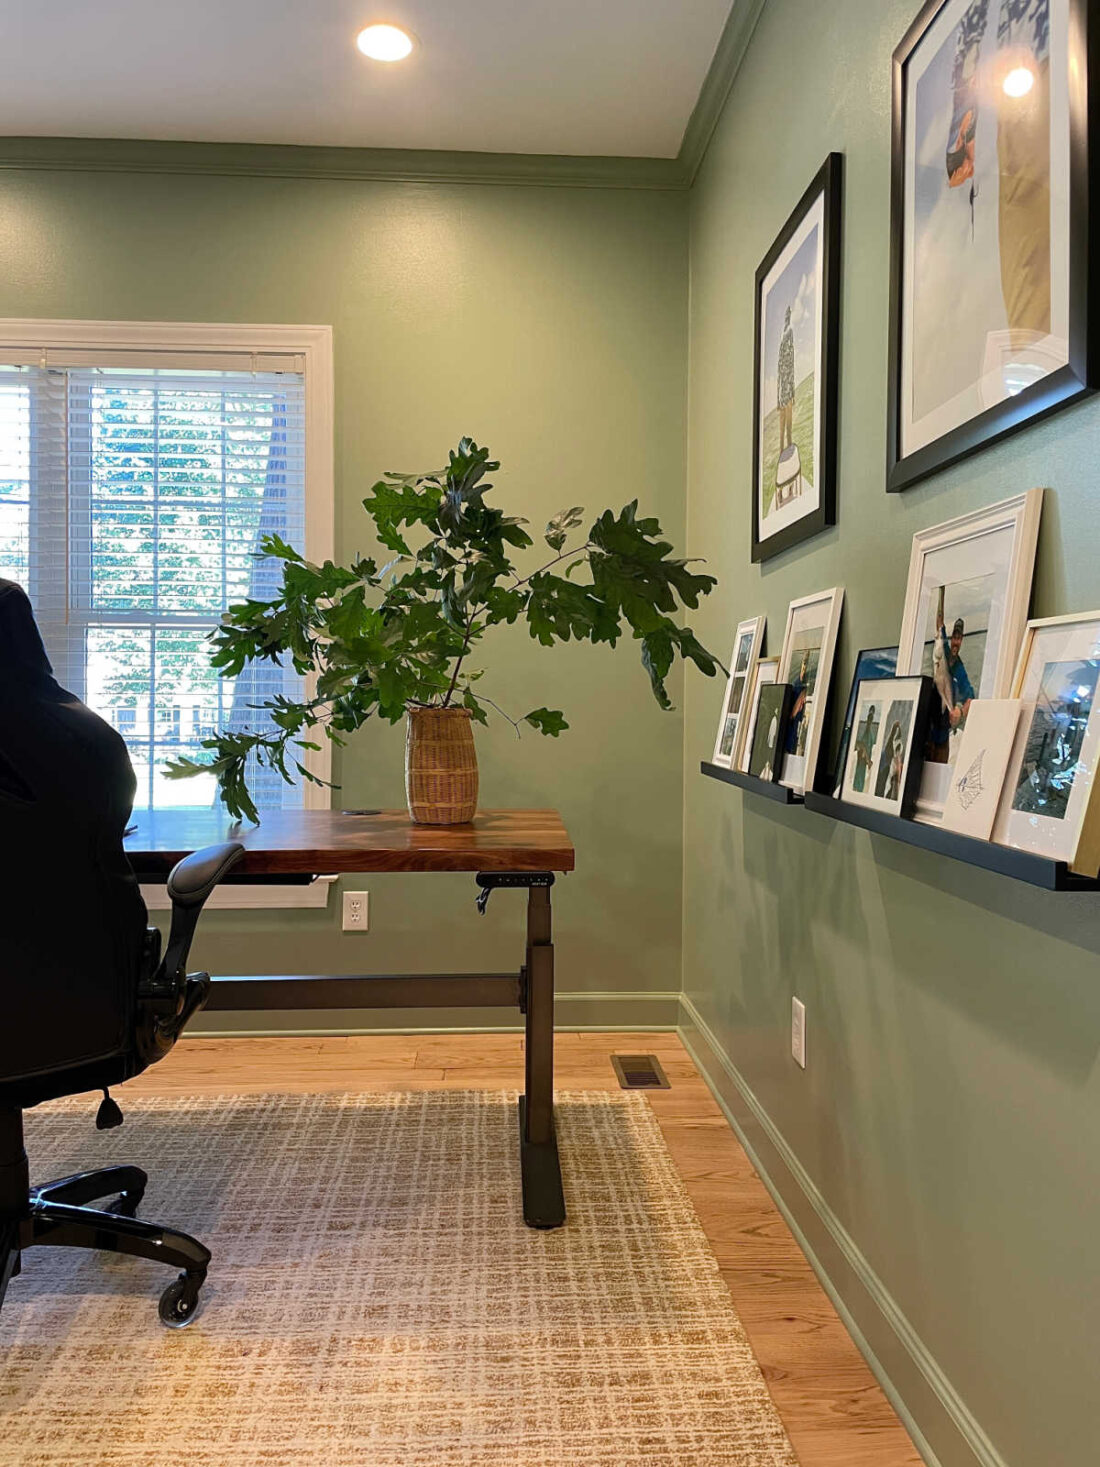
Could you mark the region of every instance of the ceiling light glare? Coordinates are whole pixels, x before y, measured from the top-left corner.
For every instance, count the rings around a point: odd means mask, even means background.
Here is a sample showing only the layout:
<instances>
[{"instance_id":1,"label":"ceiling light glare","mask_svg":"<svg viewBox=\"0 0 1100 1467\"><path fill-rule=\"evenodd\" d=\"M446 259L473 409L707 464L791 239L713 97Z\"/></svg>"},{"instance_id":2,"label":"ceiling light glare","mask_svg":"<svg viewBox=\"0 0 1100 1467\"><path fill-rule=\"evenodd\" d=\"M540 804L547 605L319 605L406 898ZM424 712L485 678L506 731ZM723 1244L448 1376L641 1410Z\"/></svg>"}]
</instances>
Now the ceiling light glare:
<instances>
[{"instance_id":1,"label":"ceiling light glare","mask_svg":"<svg viewBox=\"0 0 1100 1467\"><path fill-rule=\"evenodd\" d=\"M374 60L390 63L404 59L413 51L414 42L410 35L396 26L385 24L372 24L358 34L356 44L361 53Z\"/></svg>"},{"instance_id":2,"label":"ceiling light glare","mask_svg":"<svg viewBox=\"0 0 1100 1467\"><path fill-rule=\"evenodd\" d=\"M1033 87L1035 78L1031 69L1025 66L1013 68L1005 77L1003 83L1003 90L1009 97L1020 98L1026 95Z\"/></svg>"}]
</instances>

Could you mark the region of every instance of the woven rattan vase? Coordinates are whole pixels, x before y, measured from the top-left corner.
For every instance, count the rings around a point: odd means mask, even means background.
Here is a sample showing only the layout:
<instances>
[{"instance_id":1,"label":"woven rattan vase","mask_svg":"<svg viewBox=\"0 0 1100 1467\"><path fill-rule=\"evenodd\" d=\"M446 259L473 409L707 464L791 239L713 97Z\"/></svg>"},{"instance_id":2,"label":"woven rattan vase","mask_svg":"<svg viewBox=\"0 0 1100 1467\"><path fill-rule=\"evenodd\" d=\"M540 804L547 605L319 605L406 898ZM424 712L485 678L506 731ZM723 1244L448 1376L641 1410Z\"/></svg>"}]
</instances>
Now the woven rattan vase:
<instances>
[{"instance_id":1,"label":"woven rattan vase","mask_svg":"<svg viewBox=\"0 0 1100 1467\"><path fill-rule=\"evenodd\" d=\"M464 708L414 708L408 710L405 769L407 802L410 815L415 823L434 825L460 824L472 820L476 812L478 795L478 768L470 713Z\"/></svg>"}]
</instances>

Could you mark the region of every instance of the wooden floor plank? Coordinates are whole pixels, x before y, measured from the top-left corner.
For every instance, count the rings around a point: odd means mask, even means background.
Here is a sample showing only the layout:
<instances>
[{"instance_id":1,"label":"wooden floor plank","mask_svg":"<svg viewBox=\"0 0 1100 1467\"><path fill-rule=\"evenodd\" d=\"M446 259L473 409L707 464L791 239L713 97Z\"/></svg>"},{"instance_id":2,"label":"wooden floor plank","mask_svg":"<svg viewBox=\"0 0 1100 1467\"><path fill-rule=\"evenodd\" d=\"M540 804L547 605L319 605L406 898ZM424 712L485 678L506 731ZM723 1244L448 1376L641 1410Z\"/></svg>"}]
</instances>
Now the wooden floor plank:
<instances>
[{"instance_id":1,"label":"wooden floor plank","mask_svg":"<svg viewBox=\"0 0 1100 1467\"><path fill-rule=\"evenodd\" d=\"M610 1059L612 1053L655 1053L672 1082L672 1089L645 1092L656 1114L671 1155L686 1185L802 1467L921 1467L921 1459L833 1307L718 1106L675 1034L561 1033L556 1036L556 1082L559 1089L618 1090ZM520 1035L451 1034L436 1036L378 1035L296 1039L184 1038L166 1059L118 1092L124 1107L126 1094L238 1093L456 1088L518 1089L523 1083L523 1047Z\"/></svg>"}]
</instances>

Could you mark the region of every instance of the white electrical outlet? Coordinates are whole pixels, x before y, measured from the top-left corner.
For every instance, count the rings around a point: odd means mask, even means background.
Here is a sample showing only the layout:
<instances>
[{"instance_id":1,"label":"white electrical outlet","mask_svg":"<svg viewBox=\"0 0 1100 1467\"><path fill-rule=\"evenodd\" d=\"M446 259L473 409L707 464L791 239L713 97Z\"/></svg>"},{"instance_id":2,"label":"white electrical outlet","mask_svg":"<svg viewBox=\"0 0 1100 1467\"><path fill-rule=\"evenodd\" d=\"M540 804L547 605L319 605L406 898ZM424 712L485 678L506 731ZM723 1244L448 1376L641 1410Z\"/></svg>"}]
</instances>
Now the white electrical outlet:
<instances>
[{"instance_id":1,"label":"white electrical outlet","mask_svg":"<svg viewBox=\"0 0 1100 1467\"><path fill-rule=\"evenodd\" d=\"M793 1058L802 1068L806 1068L806 1012L804 1004L797 997L792 997L791 1032L791 1049Z\"/></svg>"},{"instance_id":2,"label":"white electrical outlet","mask_svg":"<svg viewBox=\"0 0 1100 1467\"><path fill-rule=\"evenodd\" d=\"M365 890L348 890L343 892L342 925L344 932L366 932L369 926L369 892Z\"/></svg>"}]
</instances>

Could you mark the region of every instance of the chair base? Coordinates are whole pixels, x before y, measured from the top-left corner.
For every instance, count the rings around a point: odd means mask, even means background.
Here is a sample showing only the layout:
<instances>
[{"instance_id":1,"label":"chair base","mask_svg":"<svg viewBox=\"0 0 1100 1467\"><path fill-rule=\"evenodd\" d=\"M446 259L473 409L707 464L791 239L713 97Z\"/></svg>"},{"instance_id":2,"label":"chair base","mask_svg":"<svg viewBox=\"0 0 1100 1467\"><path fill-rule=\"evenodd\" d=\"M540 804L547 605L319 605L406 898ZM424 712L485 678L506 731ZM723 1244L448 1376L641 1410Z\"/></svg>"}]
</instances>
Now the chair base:
<instances>
[{"instance_id":1,"label":"chair base","mask_svg":"<svg viewBox=\"0 0 1100 1467\"><path fill-rule=\"evenodd\" d=\"M181 1271L162 1293L159 1310L161 1320L167 1327L180 1328L190 1323L198 1311L199 1297L211 1257L209 1249L189 1235L135 1218L146 1187L147 1175L137 1167L117 1166L79 1174L27 1190L20 1206L0 1210L0 1308L10 1282L21 1272L21 1255L34 1246L64 1246L127 1254L156 1261ZM102 1198L114 1198L112 1205L102 1210L83 1205Z\"/></svg>"}]
</instances>

